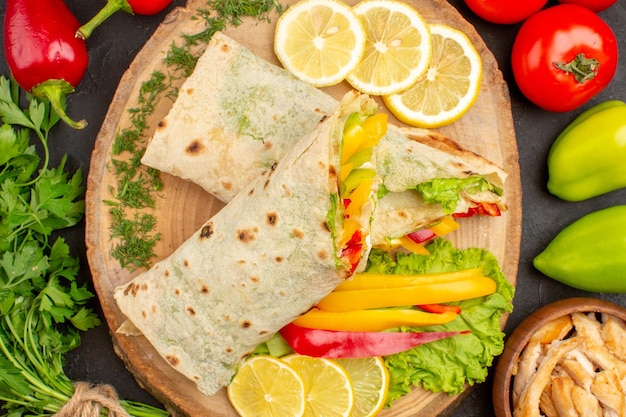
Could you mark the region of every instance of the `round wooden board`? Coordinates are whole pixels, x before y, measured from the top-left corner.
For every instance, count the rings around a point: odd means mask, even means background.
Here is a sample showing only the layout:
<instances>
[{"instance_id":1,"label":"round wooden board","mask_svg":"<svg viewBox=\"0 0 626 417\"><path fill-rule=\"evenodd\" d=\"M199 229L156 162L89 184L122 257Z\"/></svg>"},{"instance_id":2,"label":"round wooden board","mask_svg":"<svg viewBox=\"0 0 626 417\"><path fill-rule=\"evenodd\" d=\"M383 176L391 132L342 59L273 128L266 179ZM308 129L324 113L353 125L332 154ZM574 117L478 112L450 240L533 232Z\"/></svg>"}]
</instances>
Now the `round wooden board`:
<instances>
[{"instance_id":1,"label":"round wooden board","mask_svg":"<svg viewBox=\"0 0 626 417\"><path fill-rule=\"evenodd\" d=\"M197 9L206 7L205 0L190 0L186 8L179 8L171 12L137 56L121 80L97 139L92 157L87 189L86 235L87 253L95 288L111 333L114 348L141 385L159 400L174 416L236 417L223 390L210 398L201 394L192 382L171 368L142 336L123 336L115 332L125 319L117 307L113 297L114 288L129 281L141 271L129 272L110 256L112 245L110 235L111 217L108 206L102 201L112 199L109 188L117 183L110 167L112 146L118 131L131 126L129 110L138 107L139 87L157 70L168 71L162 60L174 41L180 43L181 35L196 33L203 29L203 19L192 19ZM457 247L479 247L488 249L498 258L508 279L515 285L518 265L521 234L521 188L519 174L518 154L508 91L495 59L473 27L445 0L409 0L429 23L441 22L460 29L470 37L483 58L483 78L480 95L474 107L460 120L439 130L466 148L484 156L503 167L509 174L505 187L508 209L500 218L475 218L462 220L462 228L449 237ZM195 185L163 173L164 188L155 210L161 239L155 250L158 259L166 257L202 224L224 205ZM381 412L381 416L411 416L432 417L446 413L456 406L464 395L453 397L443 394L435 394L416 388L413 392ZM270 62L277 63L272 48L273 25L276 19L274 15L270 23L244 20L244 24L225 32ZM172 101L163 98L148 117L145 135L149 137L157 124L169 111ZM327 89L337 99L350 87L346 84Z\"/></svg>"}]
</instances>

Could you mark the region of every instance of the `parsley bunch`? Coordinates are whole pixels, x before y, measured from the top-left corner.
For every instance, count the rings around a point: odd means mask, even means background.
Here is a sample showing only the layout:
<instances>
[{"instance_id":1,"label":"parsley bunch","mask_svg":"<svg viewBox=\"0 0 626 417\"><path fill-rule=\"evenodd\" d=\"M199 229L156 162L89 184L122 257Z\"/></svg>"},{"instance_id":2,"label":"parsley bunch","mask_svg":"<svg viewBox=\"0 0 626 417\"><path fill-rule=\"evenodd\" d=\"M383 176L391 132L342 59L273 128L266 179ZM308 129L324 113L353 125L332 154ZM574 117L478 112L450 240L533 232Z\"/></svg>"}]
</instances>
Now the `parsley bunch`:
<instances>
[{"instance_id":1,"label":"parsley bunch","mask_svg":"<svg viewBox=\"0 0 626 417\"><path fill-rule=\"evenodd\" d=\"M28 108L20 108L20 90L16 83L0 76L0 243L0 392L1 414L13 417L25 415L32 416L50 415L60 410L73 394L74 386L64 371L65 354L80 345L80 333L100 324L97 315L85 305L94 296L87 288L76 281L79 265L78 259L70 255L70 249L62 237L58 237L54 232L77 224L83 217L85 204L82 198L84 190L82 173L80 169L71 176L65 171L66 155L56 168L49 168L48 133L60 119L47 103L27 95ZM164 411L141 403L121 402L131 415L147 417L169 415ZM39 156L35 145L30 143L33 132L39 140L43 157Z\"/></svg>"}]
</instances>

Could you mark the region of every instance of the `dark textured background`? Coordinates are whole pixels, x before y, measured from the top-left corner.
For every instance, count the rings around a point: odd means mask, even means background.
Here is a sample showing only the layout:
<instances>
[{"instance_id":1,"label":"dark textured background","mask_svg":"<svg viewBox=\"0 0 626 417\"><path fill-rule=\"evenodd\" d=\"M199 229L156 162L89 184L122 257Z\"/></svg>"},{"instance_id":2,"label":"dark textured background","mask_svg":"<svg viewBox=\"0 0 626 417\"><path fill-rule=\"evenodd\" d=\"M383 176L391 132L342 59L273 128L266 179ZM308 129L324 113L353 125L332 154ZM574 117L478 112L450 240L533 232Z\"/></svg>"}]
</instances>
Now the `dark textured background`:
<instances>
[{"instance_id":1,"label":"dark textured background","mask_svg":"<svg viewBox=\"0 0 626 417\"><path fill-rule=\"evenodd\" d=\"M626 100L626 56L622 53L617 73L611 84L599 95L581 109L567 113L552 113L541 110L523 98L513 81L510 65L510 50L520 25L495 25L480 20L467 8L462 0L450 0L452 4L474 25L494 54L509 86L520 157L523 198L523 234L514 314L510 317L506 330L510 331L533 310L553 301L573 296L593 296L609 300L626 307L626 295L584 293L562 285L543 276L532 267L532 260L561 229L586 213L613 205L626 203L626 189L579 203L564 202L549 194L545 186L547 180L546 159L548 151L555 137L578 113L594 104L609 99ZM121 76L142 46L171 8L185 4L184 0L175 0L167 10L155 16L144 17L118 13L97 30L88 41L90 62L87 74L75 93L68 98L69 114L75 118L86 118L90 123L85 130L77 132L60 124L53 131L49 142L54 165L63 154L68 154L68 169L82 168L86 176L95 139ZM74 379L114 385L122 398L158 404L137 385L113 351L108 331L104 325L84 333L82 346L69 355L67 366L69 376ZM451 415L455 417L489 417L494 415L491 403L491 379L473 388L468 397ZM618 38L621 51L626 52L626 2L620 0L618 4L600 14L612 27ZM85 252L83 225L66 234L69 243L81 260L82 268L81 279L90 280ZM105 1L66 0L67 4L81 22L85 22L103 5ZM9 76L3 56L0 60L0 74ZM0 17L4 18L5 0L0 1Z\"/></svg>"}]
</instances>

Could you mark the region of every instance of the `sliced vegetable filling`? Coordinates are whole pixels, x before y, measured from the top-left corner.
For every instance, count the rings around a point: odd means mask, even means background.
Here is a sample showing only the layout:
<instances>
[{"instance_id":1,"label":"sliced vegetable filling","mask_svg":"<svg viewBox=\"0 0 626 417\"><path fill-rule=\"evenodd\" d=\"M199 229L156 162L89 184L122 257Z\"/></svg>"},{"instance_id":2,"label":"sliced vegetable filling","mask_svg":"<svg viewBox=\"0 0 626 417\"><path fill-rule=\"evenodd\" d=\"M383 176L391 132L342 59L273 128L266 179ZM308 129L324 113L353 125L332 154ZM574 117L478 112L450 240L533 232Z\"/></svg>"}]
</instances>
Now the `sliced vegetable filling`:
<instances>
[{"instance_id":1,"label":"sliced vegetable filling","mask_svg":"<svg viewBox=\"0 0 626 417\"><path fill-rule=\"evenodd\" d=\"M366 237L361 231L365 222L369 220L369 216L363 216L363 207L375 192L376 171L371 162L374 147L386 133L387 127L387 115L383 113L377 113L368 117L356 112L348 117L344 125L341 148L340 191L341 205L344 209L343 214L343 232L339 239L339 246L341 250L341 258L348 262L353 273L361 260Z\"/></svg>"}]
</instances>

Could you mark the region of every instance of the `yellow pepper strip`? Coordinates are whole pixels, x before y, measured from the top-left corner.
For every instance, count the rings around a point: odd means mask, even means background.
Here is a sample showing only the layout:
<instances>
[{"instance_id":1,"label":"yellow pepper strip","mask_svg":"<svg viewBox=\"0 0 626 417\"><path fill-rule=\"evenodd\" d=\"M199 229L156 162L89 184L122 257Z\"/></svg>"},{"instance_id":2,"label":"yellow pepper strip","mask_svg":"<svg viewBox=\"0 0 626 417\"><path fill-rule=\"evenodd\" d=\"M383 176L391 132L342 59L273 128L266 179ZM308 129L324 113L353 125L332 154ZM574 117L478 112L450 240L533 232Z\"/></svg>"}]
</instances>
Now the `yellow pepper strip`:
<instances>
[{"instance_id":1,"label":"yellow pepper strip","mask_svg":"<svg viewBox=\"0 0 626 417\"><path fill-rule=\"evenodd\" d=\"M367 140L361 142L360 150L367 147L372 147L376 146L382 137L386 135L387 131L388 123L388 118L387 114L383 113L376 113L365 120L362 124L363 127L367 133Z\"/></svg>"},{"instance_id":2,"label":"yellow pepper strip","mask_svg":"<svg viewBox=\"0 0 626 417\"><path fill-rule=\"evenodd\" d=\"M293 321L293 324L303 327L315 329L342 331L381 331L402 326L411 327L421 327L448 323L456 318L457 314L451 311L440 313L430 313L413 309L385 309L357 310L342 312L331 312L314 308Z\"/></svg>"},{"instance_id":3,"label":"yellow pepper strip","mask_svg":"<svg viewBox=\"0 0 626 417\"><path fill-rule=\"evenodd\" d=\"M346 198L349 198L350 202L344 211L344 216L349 217L355 216L359 216L364 205L369 198L372 193L373 180L365 180Z\"/></svg>"},{"instance_id":4,"label":"yellow pepper strip","mask_svg":"<svg viewBox=\"0 0 626 417\"><path fill-rule=\"evenodd\" d=\"M487 277L478 276L450 282L441 282L407 287L338 291L333 291L318 303L317 308L329 311L344 311L427 304L433 304L470 299L492 294L496 289L495 281Z\"/></svg>"},{"instance_id":5,"label":"yellow pepper strip","mask_svg":"<svg viewBox=\"0 0 626 417\"><path fill-rule=\"evenodd\" d=\"M404 236L399 238L399 245L409 251L418 254L425 255L429 255L430 253L424 245L417 243L408 237Z\"/></svg>"},{"instance_id":6,"label":"yellow pepper strip","mask_svg":"<svg viewBox=\"0 0 626 417\"><path fill-rule=\"evenodd\" d=\"M437 236L442 236L452 232L458 229L461 225L451 216L444 216L439 223L429 226L429 229L433 231Z\"/></svg>"},{"instance_id":7,"label":"yellow pepper strip","mask_svg":"<svg viewBox=\"0 0 626 417\"><path fill-rule=\"evenodd\" d=\"M378 113L364 120L362 124L354 124L346 129L343 133L342 143L341 164L344 164L352 156L357 152L362 149L375 146L386 133L388 116L384 113Z\"/></svg>"},{"instance_id":8,"label":"yellow pepper strip","mask_svg":"<svg viewBox=\"0 0 626 417\"><path fill-rule=\"evenodd\" d=\"M367 136L367 132L365 130L362 125L356 124L346 129L343 134L342 142L341 163L342 165L348 161L357 151L361 147L361 143L364 141Z\"/></svg>"},{"instance_id":9,"label":"yellow pepper strip","mask_svg":"<svg viewBox=\"0 0 626 417\"><path fill-rule=\"evenodd\" d=\"M339 177L341 182L345 181L345 180L355 167L354 164L348 161L340 167L340 175Z\"/></svg>"},{"instance_id":10,"label":"yellow pepper strip","mask_svg":"<svg viewBox=\"0 0 626 417\"><path fill-rule=\"evenodd\" d=\"M361 224L357 221L353 219L346 219L344 222L343 232L342 237L338 243L338 247L343 248L352 237L355 232L361 227Z\"/></svg>"},{"instance_id":11,"label":"yellow pepper strip","mask_svg":"<svg viewBox=\"0 0 626 417\"><path fill-rule=\"evenodd\" d=\"M351 278L342 282L334 291L394 288L416 286L438 283L450 282L469 278L482 276L482 272L481 268L472 268L469 269L451 272L446 272L422 274L403 275L399 274L387 274L357 273ZM424 304L433 304L431 303L421 303Z\"/></svg>"},{"instance_id":12,"label":"yellow pepper strip","mask_svg":"<svg viewBox=\"0 0 626 417\"><path fill-rule=\"evenodd\" d=\"M401 237L386 239L385 243L376 245L375 248L380 248L387 251L392 251L400 247L417 254L426 255L430 254L424 245L415 242L406 236Z\"/></svg>"}]
</instances>

